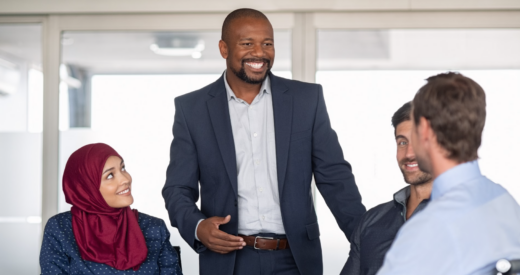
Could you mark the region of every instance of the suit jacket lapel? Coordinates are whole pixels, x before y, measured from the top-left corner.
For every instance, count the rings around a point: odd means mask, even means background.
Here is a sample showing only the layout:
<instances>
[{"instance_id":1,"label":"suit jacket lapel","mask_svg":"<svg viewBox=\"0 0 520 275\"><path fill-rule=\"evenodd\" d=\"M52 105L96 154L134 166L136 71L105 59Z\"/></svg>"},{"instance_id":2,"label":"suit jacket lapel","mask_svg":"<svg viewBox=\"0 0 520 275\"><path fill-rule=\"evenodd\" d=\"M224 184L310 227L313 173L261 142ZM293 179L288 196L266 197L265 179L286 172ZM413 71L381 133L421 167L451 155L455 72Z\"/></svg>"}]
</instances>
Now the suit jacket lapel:
<instances>
[{"instance_id":1,"label":"suit jacket lapel","mask_svg":"<svg viewBox=\"0 0 520 275\"><path fill-rule=\"evenodd\" d=\"M293 101L292 97L285 92L289 89L280 80L279 78L271 74L270 74L272 97L273 95L273 110L275 130L276 155L277 157L277 170L279 194L280 198L282 197L282 193L285 182L285 177L287 165L291 130Z\"/></svg>"},{"instance_id":2,"label":"suit jacket lapel","mask_svg":"<svg viewBox=\"0 0 520 275\"><path fill-rule=\"evenodd\" d=\"M232 129L229 112L228 100L223 77L220 77L208 94L212 97L207 102L207 104L213 128L225 167L236 196L237 198L237 173L235 148Z\"/></svg>"}]
</instances>

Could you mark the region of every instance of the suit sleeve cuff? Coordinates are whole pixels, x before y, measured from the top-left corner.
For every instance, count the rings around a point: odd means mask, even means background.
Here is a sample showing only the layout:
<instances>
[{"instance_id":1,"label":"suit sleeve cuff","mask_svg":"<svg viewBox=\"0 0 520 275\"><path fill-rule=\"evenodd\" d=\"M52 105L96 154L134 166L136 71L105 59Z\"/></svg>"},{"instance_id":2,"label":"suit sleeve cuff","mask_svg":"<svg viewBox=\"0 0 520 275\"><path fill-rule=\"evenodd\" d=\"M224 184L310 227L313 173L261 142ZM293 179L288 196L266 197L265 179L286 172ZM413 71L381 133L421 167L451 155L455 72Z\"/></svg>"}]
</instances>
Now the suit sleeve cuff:
<instances>
[{"instance_id":1,"label":"suit sleeve cuff","mask_svg":"<svg viewBox=\"0 0 520 275\"><path fill-rule=\"evenodd\" d=\"M205 219L200 219L197 224L195 229L195 233L194 236L195 234L195 239L198 241L200 241L197 235L197 230L200 223L200 222L204 220Z\"/></svg>"}]
</instances>

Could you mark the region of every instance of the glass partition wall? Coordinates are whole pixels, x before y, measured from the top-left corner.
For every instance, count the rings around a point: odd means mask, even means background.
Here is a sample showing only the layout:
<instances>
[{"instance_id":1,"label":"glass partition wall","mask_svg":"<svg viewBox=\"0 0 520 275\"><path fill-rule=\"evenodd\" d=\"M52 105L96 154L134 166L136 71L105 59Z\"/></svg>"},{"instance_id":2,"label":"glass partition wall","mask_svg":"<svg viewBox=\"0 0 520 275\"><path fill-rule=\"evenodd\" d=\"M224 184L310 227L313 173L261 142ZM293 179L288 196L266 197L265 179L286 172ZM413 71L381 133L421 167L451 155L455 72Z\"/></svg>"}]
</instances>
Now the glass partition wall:
<instances>
[{"instance_id":1,"label":"glass partition wall","mask_svg":"<svg viewBox=\"0 0 520 275\"><path fill-rule=\"evenodd\" d=\"M42 59L42 24L10 24L0 23L0 190L0 257L0 265L3 274L36 274L38 270L38 256L40 245L41 224L42 170L42 126L43 88Z\"/></svg>"}]
</instances>

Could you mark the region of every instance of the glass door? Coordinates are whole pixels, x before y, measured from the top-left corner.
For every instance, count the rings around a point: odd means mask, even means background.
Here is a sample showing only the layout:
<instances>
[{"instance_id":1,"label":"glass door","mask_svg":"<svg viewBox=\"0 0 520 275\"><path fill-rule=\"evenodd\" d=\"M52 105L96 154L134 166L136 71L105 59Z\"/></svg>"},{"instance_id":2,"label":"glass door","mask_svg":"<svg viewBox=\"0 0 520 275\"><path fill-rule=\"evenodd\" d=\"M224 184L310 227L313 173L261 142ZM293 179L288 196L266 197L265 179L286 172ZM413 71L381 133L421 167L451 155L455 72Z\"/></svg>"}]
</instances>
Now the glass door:
<instances>
[{"instance_id":1,"label":"glass door","mask_svg":"<svg viewBox=\"0 0 520 275\"><path fill-rule=\"evenodd\" d=\"M36 274L39 270L38 257L40 248L42 195L42 135L43 85L42 62L42 25L34 23L0 23L0 190L0 257L0 264L3 274Z\"/></svg>"}]
</instances>

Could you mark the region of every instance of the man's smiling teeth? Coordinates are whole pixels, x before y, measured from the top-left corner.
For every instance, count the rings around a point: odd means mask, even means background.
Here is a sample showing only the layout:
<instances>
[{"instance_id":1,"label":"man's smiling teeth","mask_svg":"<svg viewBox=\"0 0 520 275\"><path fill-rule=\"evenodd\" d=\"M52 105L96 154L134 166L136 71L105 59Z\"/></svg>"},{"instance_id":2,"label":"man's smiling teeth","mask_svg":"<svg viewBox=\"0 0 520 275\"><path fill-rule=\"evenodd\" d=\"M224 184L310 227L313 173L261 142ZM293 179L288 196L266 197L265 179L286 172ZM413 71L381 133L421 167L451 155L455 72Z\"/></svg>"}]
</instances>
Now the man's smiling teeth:
<instances>
[{"instance_id":1,"label":"man's smiling teeth","mask_svg":"<svg viewBox=\"0 0 520 275\"><path fill-rule=\"evenodd\" d=\"M416 167L419 165L415 163L416 164L407 164L407 167Z\"/></svg>"},{"instance_id":2,"label":"man's smiling teeth","mask_svg":"<svg viewBox=\"0 0 520 275\"><path fill-rule=\"evenodd\" d=\"M260 69L263 65L265 63L247 63L245 64L255 69Z\"/></svg>"},{"instance_id":3,"label":"man's smiling teeth","mask_svg":"<svg viewBox=\"0 0 520 275\"><path fill-rule=\"evenodd\" d=\"M129 189L126 189L122 191L116 194L120 195L125 194L129 192Z\"/></svg>"}]
</instances>

